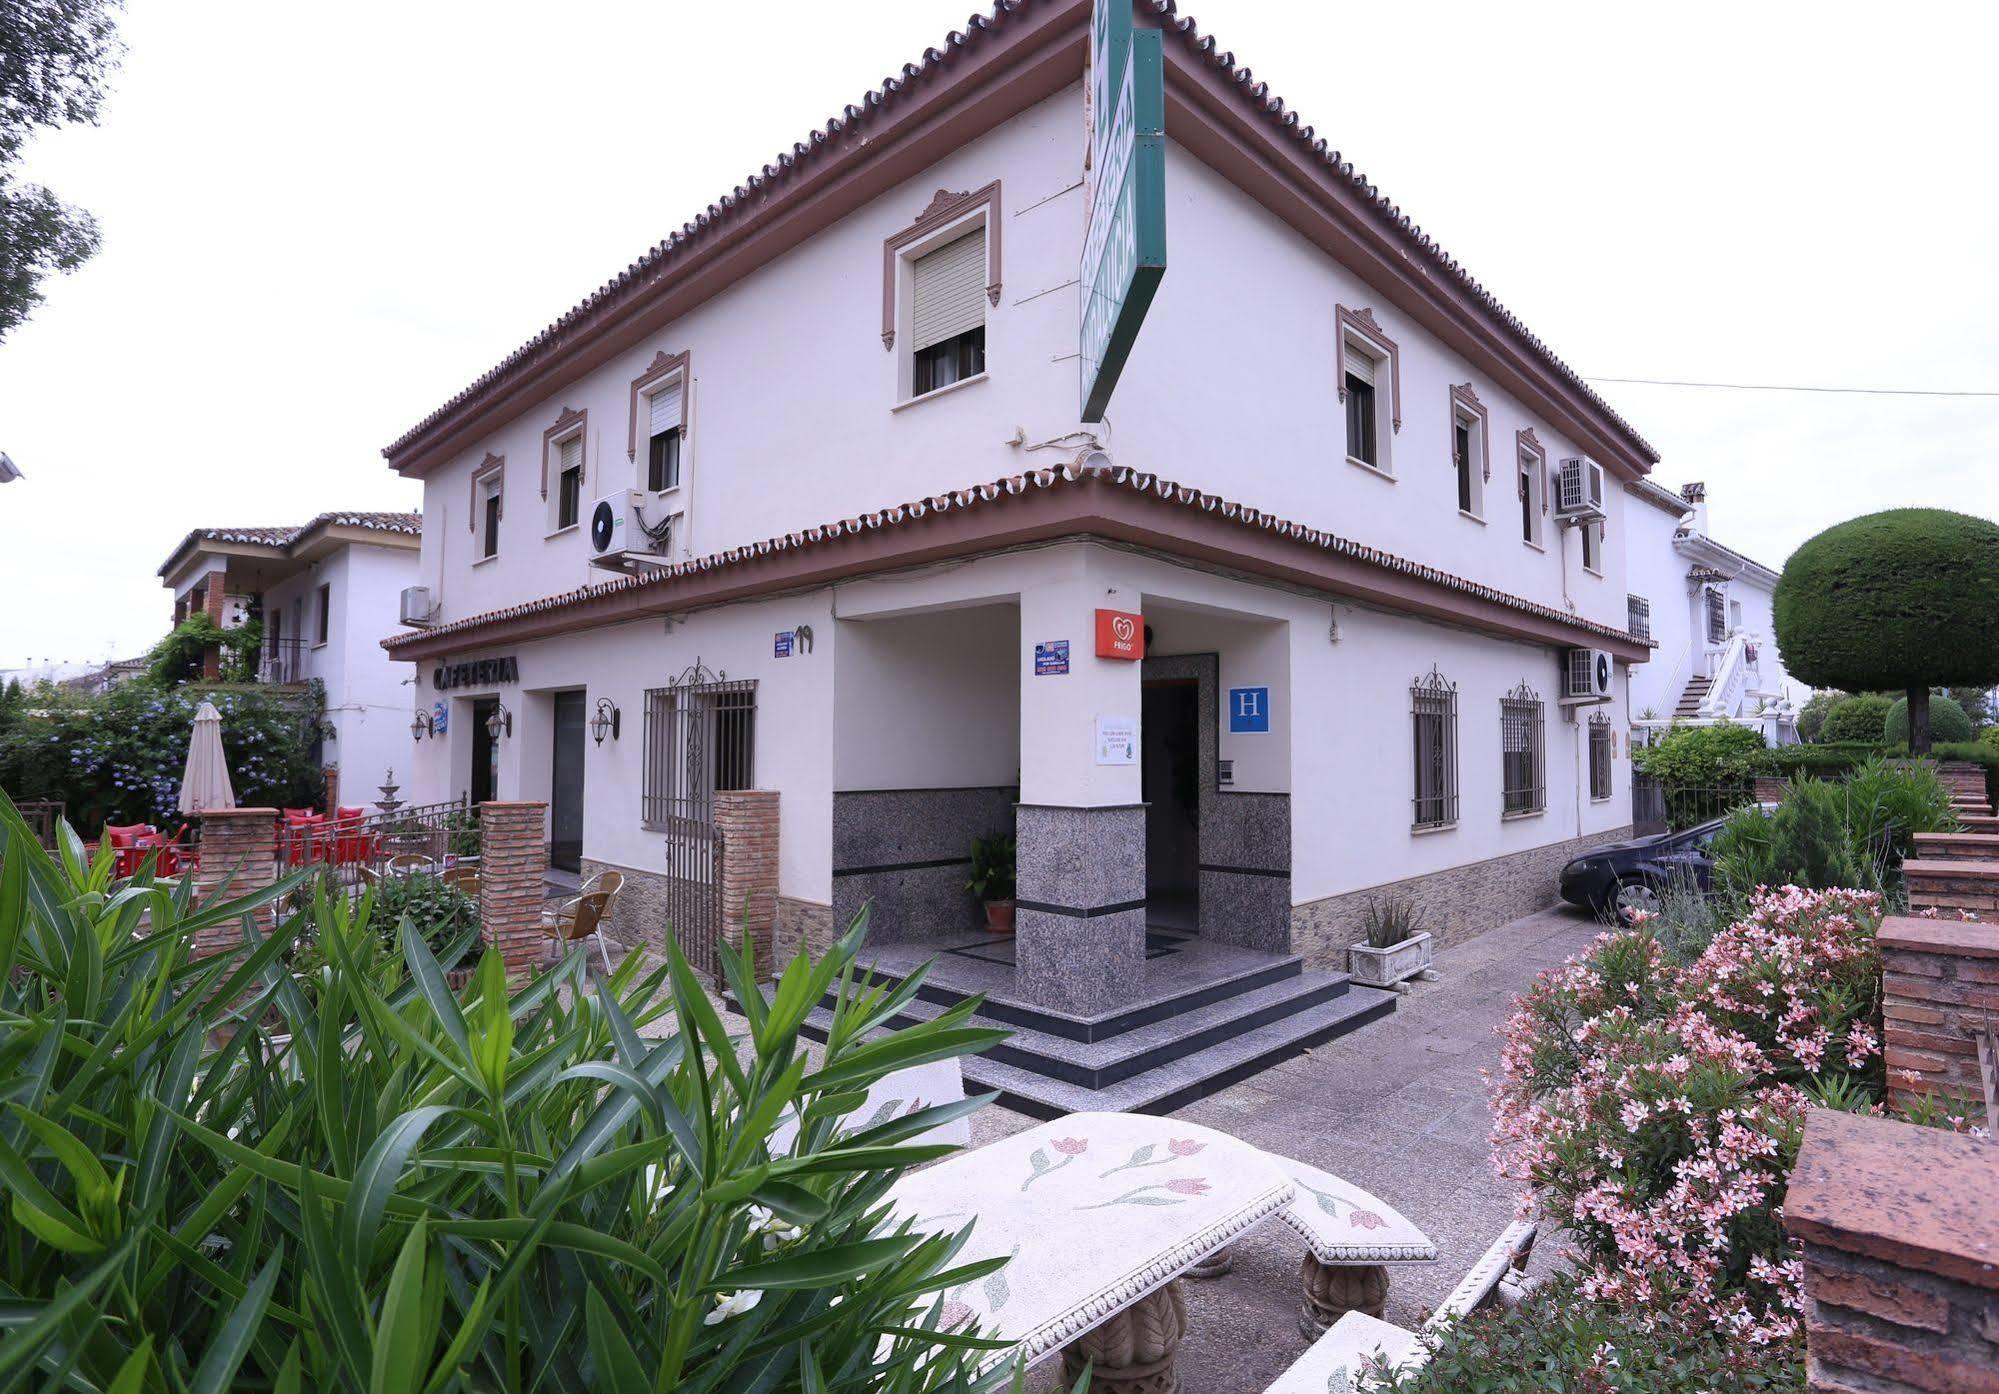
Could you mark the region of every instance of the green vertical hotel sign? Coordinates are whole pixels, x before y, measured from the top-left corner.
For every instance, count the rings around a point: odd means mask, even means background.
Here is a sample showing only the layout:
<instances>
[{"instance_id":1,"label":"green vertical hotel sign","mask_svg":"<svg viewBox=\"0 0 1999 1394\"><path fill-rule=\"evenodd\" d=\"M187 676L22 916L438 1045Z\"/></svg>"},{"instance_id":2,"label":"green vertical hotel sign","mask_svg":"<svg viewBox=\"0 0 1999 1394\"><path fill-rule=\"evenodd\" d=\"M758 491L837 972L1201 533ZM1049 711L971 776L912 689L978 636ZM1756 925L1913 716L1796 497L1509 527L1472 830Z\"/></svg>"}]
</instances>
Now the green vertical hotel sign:
<instances>
[{"instance_id":1,"label":"green vertical hotel sign","mask_svg":"<svg viewBox=\"0 0 1999 1394\"><path fill-rule=\"evenodd\" d=\"M1131 0L1094 0L1091 35L1091 165L1088 176L1090 209L1079 276L1080 310L1081 421L1100 422L1166 265L1165 229L1163 64L1160 32L1149 29L1134 31Z\"/></svg>"}]
</instances>

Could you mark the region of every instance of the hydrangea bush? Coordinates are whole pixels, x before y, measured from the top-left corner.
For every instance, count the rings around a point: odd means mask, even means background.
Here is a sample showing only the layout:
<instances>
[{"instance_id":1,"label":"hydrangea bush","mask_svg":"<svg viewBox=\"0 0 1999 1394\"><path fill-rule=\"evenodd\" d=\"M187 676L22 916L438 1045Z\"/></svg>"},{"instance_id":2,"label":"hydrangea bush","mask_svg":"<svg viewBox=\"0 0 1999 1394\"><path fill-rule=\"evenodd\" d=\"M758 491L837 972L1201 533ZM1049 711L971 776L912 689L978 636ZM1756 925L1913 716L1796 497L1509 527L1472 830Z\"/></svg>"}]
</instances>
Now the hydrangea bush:
<instances>
[{"instance_id":1,"label":"hydrangea bush","mask_svg":"<svg viewBox=\"0 0 1999 1394\"><path fill-rule=\"evenodd\" d=\"M1502 1175L1530 1184L1546 1212L1576 1236L1579 1291L1666 1321L1693 1321L1728 1331L1754 1345L1793 1344L1801 1338L1801 1268L1782 1231L1779 1208L1810 1104L1876 1109L1883 1082L1880 1040L1879 896L1861 891L1786 888L1757 894L1746 918L1721 930L1692 963L1676 965L1648 927L1602 935L1584 953L1541 977L1504 1025L1500 1073L1493 1085L1495 1156Z\"/></svg>"}]
</instances>

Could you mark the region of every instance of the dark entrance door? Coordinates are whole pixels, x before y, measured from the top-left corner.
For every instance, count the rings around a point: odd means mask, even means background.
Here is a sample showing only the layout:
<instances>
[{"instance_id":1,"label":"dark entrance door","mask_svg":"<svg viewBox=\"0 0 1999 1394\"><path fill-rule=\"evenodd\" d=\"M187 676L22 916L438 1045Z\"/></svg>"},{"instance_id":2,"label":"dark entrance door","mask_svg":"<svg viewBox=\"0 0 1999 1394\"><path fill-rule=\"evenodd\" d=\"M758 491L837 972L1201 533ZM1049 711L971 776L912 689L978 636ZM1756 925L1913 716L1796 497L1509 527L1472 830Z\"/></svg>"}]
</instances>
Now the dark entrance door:
<instances>
[{"instance_id":1,"label":"dark entrance door","mask_svg":"<svg viewBox=\"0 0 1999 1394\"><path fill-rule=\"evenodd\" d=\"M472 726L470 731L472 756L470 778L470 801L474 808L496 797L497 740L488 729L488 721L497 714L500 700L496 697L475 698L471 705Z\"/></svg>"},{"instance_id":2,"label":"dark entrance door","mask_svg":"<svg viewBox=\"0 0 1999 1394\"><path fill-rule=\"evenodd\" d=\"M1200 765L1198 730L1200 688L1192 678L1149 681L1142 684L1141 741L1142 798L1147 802L1147 920L1150 927L1195 931L1198 923L1198 880Z\"/></svg>"},{"instance_id":3,"label":"dark entrance door","mask_svg":"<svg viewBox=\"0 0 1999 1394\"><path fill-rule=\"evenodd\" d=\"M554 708L550 819L551 823L550 865L571 872L580 872L583 829L584 758L586 721L584 693L578 690L555 693Z\"/></svg>"}]
</instances>

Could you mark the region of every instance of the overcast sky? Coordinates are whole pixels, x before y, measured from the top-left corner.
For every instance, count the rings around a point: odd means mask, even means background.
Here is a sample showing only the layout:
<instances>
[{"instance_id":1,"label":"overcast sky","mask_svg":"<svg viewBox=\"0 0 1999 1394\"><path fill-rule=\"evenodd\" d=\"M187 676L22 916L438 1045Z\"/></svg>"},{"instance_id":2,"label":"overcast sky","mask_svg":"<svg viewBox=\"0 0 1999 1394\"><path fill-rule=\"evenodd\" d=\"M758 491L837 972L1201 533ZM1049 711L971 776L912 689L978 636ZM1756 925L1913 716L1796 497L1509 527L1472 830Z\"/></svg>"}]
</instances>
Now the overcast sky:
<instances>
[{"instance_id":1,"label":"overcast sky","mask_svg":"<svg viewBox=\"0 0 1999 1394\"><path fill-rule=\"evenodd\" d=\"M336 7L134 0L121 28L130 49L100 125L42 137L26 172L99 216L104 249L0 347L0 442L28 475L0 489L0 666L142 652L171 618L155 569L192 526L296 523L329 508L417 508L420 493L381 462L381 446L777 152L965 20L966 0L533 5L351 4ZM1390 5L1198 0L1191 11L1584 375L1999 392L1999 201L1990 167L1999 6L1959 4ZM1709 391L1604 384L1600 389L1663 453L1659 482L1708 481L1715 535L1773 566L1823 525L1881 507L1923 503L1999 517L1999 401Z\"/></svg>"}]
</instances>

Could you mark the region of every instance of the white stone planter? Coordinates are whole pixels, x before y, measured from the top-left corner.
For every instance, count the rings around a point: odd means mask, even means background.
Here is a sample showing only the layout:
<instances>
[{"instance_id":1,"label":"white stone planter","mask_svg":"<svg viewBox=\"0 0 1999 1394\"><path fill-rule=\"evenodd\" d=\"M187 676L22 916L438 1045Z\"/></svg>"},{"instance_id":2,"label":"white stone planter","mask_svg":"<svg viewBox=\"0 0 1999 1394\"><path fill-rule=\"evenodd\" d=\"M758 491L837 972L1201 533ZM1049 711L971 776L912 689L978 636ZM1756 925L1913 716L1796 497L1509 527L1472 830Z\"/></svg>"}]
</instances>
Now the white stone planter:
<instances>
[{"instance_id":1,"label":"white stone planter","mask_svg":"<svg viewBox=\"0 0 1999 1394\"><path fill-rule=\"evenodd\" d=\"M1386 948L1375 948L1360 943L1349 947L1350 972L1355 982L1380 988L1390 988L1429 969L1433 958L1432 937L1429 932L1421 932L1411 938Z\"/></svg>"}]
</instances>

